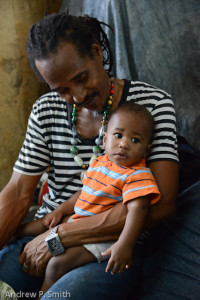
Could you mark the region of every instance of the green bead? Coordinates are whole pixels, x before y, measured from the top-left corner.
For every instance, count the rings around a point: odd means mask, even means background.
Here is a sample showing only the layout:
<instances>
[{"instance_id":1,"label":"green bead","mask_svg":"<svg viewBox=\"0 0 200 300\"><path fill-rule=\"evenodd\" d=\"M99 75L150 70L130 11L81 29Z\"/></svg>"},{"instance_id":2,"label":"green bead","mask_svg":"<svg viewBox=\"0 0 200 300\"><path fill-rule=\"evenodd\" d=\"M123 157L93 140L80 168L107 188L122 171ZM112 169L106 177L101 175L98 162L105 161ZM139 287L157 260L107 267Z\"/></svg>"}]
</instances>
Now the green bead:
<instances>
[{"instance_id":1,"label":"green bead","mask_svg":"<svg viewBox=\"0 0 200 300\"><path fill-rule=\"evenodd\" d=\"M76 112L72 112L72 116L76 116L77 115Z\"/></svg>"},{"instance_id":2,"label":"green bead","mask_svg":"<svg viewBox=\"0 0 200 300\"><path fill-rule=\"evenodd\" d=\"M77 165L81 167L83 165L83 161L82 158L77 155L74 157L74 161L78 164Z\"/></svg>"},{"instance_id":3,"label":"green bead","mask_svg":"<svg viewBox=\"0 0 200 300\"><path fill-rule=\"evenodd\" d=\"M109 113L108 109L107 111L106 109L104 112L104 115L108 115Z\"/></svg>"},{"instance_id":4,"label":"green bead","mask_svg":"<svg viewBox=\"0 0 200 300\"><path fill-rule=\"evenodd\" d=\"M79 149L75 146L73 146L70 150L71 154L76 155L78 153Z\"/></svg>"},{"instance_id":5,"label":"green bead","mask_svg":"<svg viewBox=\"0 0 200 300\"><path fill-rule=\"evenodd\" d=\"M106 121L107 120L107 116L103 116L103 121Z\"/></svg>"},{"instance_id":6,"label":"green bead","mask_svg":"<svg viewBox=\"0 0 200 300\"><path fill-rule=\"evenodd\" d=\"M101 148L98 146L94 146L93 149L93 153L95 153L96 154L101 152Z\"/></svg>"},{"instance_id":7,"label":"green bead","mask_svg":"<svg viewBox=\"0 0 200 300\"><path fill-rule=\"evenodd\" d=\"M76 121L76 117L72 117L72 122L75 123Z\"/></svg>"},{"instance_id":8,"label":"green bead","mask_svg":"<svg viewBox=\"0 0 200 300\"><path fill-rule=\"evenodd\" d=\"M81 176L81 182L83 180L86 170L82 170L81 174L80 178Z\"/></svg>"},{"instance_id":9,"label":"green bead","mask_svg":"<svg viewBox=\"0 0 200 300\"><path fill-rule=\"evenodd\" d=\"M93 154L89 162L89 165L95 160L97 159L97 155L95 154Z\"/></svg>"}]
</instances>

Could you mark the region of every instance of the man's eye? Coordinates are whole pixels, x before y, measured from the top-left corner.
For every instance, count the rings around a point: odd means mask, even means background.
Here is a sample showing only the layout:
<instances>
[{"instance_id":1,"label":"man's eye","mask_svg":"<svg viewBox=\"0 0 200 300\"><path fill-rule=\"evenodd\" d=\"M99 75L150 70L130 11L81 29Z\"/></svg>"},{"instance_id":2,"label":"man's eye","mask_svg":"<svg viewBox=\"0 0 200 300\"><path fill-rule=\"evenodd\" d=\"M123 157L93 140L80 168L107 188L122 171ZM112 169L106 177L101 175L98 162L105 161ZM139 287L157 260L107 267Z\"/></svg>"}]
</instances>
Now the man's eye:
<instances>
[{"instance_id":1,"label":"man's eye","mask_svg":"<svg viewBox=\"0 0 200 300\"><path fill-rule=\"evenodd\" d=\"M83 76L79 78L74 82L77 84L79 84L85 82L87 80L87 76Z\"/></svg>"},{"instance_id":2,"label":"man's eye","mask_svg":"<svg viewBox=\"0 0 200 300\"><path fill-rule=\"evenodd\" d=\"M138 138L132 138L131 142L132 141L134 143L139 143L140 141L140 139Z\"/></svg>"},{"instance_id":3,"label":"man's eye","mask_svg":"<svg viewBox=\"0 0 200 300\"><path fill-rule=\"evenodd\" d=\"M120 133L115 133L114 136L118 139L122 138L122 134Z\"/></svg>"},{"instance_id":4,"label":"man's eye","mask_svg":"<svg viewBox=\"0 0 200 300\"><path fill-rule=\"evenodd\" d=\"M62 88L64 89L61 89L57 92L61 95L63 95L67 93L68 91L68 89L66 88Z\"/></svg>"}]
</instances>

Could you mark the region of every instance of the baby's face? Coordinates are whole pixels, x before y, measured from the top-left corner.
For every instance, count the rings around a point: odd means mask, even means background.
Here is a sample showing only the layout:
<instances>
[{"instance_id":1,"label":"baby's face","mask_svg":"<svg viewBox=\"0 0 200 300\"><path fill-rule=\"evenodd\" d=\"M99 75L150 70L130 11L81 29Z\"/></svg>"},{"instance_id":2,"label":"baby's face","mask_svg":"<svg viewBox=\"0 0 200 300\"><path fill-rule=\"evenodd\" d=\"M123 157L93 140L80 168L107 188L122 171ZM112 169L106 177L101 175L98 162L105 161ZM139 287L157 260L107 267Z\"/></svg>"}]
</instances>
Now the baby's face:
<instances>
[{"instance_id":1,"label":"baby's face","mask_svg":"<svg viewBox=\"0 0 200 300\"><path fill-rule=\"evenodd\" d=\"M119 110L120 111L114 114L109 122L108 126L107 131L104 135L104 145L106 153L111 161L117 165L122 166L130 167L138 163L141 159L145 157L149 147L150 130L149 123L141 114L133 111Z\"/></svg>"}]
</instances>

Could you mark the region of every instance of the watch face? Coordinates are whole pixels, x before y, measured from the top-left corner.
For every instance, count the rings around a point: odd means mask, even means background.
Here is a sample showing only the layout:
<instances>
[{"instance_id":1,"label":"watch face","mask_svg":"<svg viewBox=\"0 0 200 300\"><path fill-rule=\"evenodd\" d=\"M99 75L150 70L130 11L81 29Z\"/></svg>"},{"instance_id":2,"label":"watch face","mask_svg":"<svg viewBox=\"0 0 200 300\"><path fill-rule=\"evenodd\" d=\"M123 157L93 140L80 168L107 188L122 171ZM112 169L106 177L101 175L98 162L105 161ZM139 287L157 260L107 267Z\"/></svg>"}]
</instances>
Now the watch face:
<instances>
[{"instance_id":1,"label":"watch face","mask_svg":"<svg viewBox=\"0 0 200 300\"><path fill-rule=\"evenodd\" d=\"M51 253L51 254L55 256L60 254L63 253L64 253L64 249L59 239L59 237L55 236L57 237L51 237L50 239L46 239L46 240L48 247L48 248Z\"/></svg>"},{"instance_id":2,"label":"watch face","mask_svg":"<svg viewBox=\"0 0 200 300\"><path fill-rule=\"evenodd\" d=\"M59 248L60 250L60 245L56 238L57 237L53 238L52 239L48 241L49 246L52 252L54 252L58 250Z\"/></svg>"}]
</instances>

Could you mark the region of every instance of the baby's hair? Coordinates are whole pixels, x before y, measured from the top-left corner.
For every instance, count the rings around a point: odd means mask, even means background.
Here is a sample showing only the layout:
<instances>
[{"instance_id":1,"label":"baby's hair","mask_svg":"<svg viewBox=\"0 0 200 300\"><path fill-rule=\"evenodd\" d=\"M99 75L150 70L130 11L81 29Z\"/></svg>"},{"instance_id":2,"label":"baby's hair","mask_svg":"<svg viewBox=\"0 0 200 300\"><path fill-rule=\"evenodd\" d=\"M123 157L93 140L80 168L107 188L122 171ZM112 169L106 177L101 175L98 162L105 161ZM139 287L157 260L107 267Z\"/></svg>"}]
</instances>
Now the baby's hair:
<instances>
[{"instance_id":1,"label":"baby's hair","mask_svg":"<svg viewBox=\"0 0 200 300\"><path fill-rule=\"evenodd\" d=\"M38 77L43 80L35 64L35 60L38 60L47 58L49 54L56 52L61 42L70 42L74 44L81 57L85 57L87 56L92 57L92 46L96 41L101 47L104 55L103 64L108 66L107 71L110 72L113 65L113 57L108 38L105 32L102 28L102 25L106 26L112 30L112 27L107 24L87 15L83 16L72 16L68 12L54 13L46 16L41 20L32 26L29 32L26 45L27 54L30 65Z\"/></svg>"},{"instance_id":2,"label":"baby's hair","mask_svg":"<svg viewBox=\"0 0 200 300\"><path fill-rule=\"evenodd\" d=\"M126 111L130 113L132 111L134 111L136 113L141 114L143 118L144 118L148 121L150 130L151 130L150 143L152 142L153 134L154 125L154 121L153 117L146 107L142 105L140 105L131 101L128 102L128 101L120 105L111 113L109 121L107 127L108 127L110 121L114 115L120 111Z\"/></svg>"}]
</instances>

